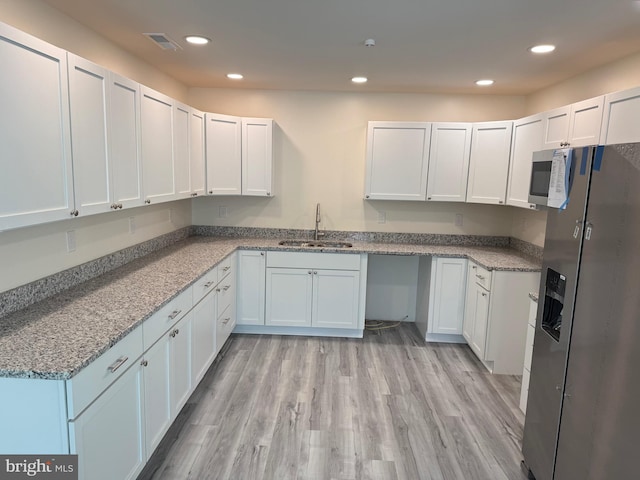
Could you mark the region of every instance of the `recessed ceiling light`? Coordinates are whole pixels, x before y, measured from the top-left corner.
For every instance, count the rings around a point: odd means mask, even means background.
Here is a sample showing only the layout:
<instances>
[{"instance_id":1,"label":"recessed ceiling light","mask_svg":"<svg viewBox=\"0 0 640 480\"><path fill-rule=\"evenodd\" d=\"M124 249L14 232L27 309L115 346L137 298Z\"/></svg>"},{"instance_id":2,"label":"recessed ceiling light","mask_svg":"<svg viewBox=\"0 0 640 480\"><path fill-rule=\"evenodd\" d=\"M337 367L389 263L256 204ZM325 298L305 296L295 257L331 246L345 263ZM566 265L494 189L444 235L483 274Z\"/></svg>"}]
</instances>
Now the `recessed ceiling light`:
<instances>
[{"instance_id":1,"label":"recessed ceiling light","mask_svg":"<svg viewBox=\"0 0 640 480\"><path fill-rule=\"evenodd\" d=\"M360 84L365 83L368 81L367 77L357 76L358 77L354 77L350 80L354 83L358 83Z\"/></svg>"},{"instance_id":2,"label":"recessed ceiling light","mask_svg":"<svg viewBox=\"0 0 640 480\"><path fill-rule=\"evenodd\" d=\"M228 75L227 73L227 78L235 80L239 80L243 79L243 75L242 74L234 73L229 73Z\"/></svg>"},{"instance_id":3,"label":"recessed ceiling light","mask_svg":"<svg viewBox=\"0 0 640 480\"><path fill-rule=\"evenodd\" d=\"M545 44L544 45L540 45L534 46L530 48L530 52L538 54L543 54L552 52L556 49L556 45Z\"/></svg>"},{"instance_id":4,"label":"recessed ceiling light","mask_svg":"<svg viewBox=\"0 0 640 480\"><path fill-rule=\"evenodd\" d=\"M211 40L205 37L195 35L185 36L185 40L189 43L196 45L204 45L209 43L210 41Z\"/></svg>"},{"instance_id":5,"label":"recessed ceiling light","mask_svg":"<svg viewBox=\"0 0 640 480\"><path fill-rule=\"evenodd\" d=\"M494 84L494 80L488 79L481 79L483 80L478 80L474 83L479 86L489 86Z\"/></svg>"}]
</instances>

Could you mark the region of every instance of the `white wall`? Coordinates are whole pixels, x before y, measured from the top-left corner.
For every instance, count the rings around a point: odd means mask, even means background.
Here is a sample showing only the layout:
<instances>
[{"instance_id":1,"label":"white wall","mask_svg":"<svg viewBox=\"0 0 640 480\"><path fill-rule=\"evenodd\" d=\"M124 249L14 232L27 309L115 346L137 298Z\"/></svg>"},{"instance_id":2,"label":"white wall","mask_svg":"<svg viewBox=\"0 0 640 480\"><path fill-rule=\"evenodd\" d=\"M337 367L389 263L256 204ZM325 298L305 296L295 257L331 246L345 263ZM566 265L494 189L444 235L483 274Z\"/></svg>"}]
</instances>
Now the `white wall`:
<instances>
[{"instance_id":1,"label":"white wall","mask_svg":"<svg viewBox=\"0 0 640 480\"><path fill-rule=\"evenodd\" d=\"M524 98L516 96L345 93L207 89L194 88L190 90L189 103L205 111L243 116L273 117L277 124L274 141L275 157L275 198L230 197L200 198L193 203L193 224L293 228L313 228L315 205L318 201L322 207L323 228L332 230L483 234L488 235L510 235L513 209L508 207L447 203L380 201L364 201L365 152L367 120L426 121L483 121L516 118L524 115ZM456 212L463 214L463 227L455 227L454 222ZM227 206L228 218L219 218L219 206ZM386 214L386 223L377 223L380 211Z\"/></svg>"},{"instance_id":2,"label":"white wall","mask_svg":"<svg viewBox=\"0 0 640 480\"><path fill-rule=\"evenodd\" d=\"M0 292L5 291L102 256L190 225L191 215L190 199L182 201L153 205L73 219L47 224L0 232ZM74 231L76 238L76 251L67 253L66 231ZM135 233L129 233L129 217L134 217Z\"/></svg>"}]
</instances>

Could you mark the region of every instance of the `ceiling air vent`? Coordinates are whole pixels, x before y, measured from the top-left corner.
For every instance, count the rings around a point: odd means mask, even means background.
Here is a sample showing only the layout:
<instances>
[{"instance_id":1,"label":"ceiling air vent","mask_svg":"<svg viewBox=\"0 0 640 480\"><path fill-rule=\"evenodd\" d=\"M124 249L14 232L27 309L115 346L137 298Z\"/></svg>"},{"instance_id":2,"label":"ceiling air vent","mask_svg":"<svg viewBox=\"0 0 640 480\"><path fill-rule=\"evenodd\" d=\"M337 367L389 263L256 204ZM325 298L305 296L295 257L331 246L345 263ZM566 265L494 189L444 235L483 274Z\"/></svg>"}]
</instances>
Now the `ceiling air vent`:
<instances>
[{"instance_id":1,"label":"ceiling air vent","mask_svg":"<svg viewBox=\"0 0 640 480\"><path fill-rule=\"evenodd\" d=\"M171 51L181 50L181 47L175 42L169 38L166 34L162 33L146 33L142 34L146 36L159 46L162 50L173 50Z\"/></svg>"}]
</instances>

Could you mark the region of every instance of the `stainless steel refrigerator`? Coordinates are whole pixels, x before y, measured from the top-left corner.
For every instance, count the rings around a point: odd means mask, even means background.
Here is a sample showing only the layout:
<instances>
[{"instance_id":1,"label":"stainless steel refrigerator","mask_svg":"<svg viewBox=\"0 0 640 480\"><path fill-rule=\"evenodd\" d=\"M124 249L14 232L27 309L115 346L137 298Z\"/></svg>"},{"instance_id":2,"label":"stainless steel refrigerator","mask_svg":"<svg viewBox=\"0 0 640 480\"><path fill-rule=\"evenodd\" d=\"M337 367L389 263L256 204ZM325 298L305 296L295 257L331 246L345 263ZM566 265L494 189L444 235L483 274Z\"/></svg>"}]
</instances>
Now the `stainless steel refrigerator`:
<instances>
[{"instance_id":1,"label":"stainless steel refrigerator","mask_svg":"<svg viewBox=\"0 0 640 480\"><path fill-rule=\"evenodd\" d=\"M548 213L529 392L523 442L524 465L535 480L608 480L640 478L636 455L640 455L640 143L574 149L568 182L570 186L566 209L549 209Z\"/></svg>"}]
</instances>

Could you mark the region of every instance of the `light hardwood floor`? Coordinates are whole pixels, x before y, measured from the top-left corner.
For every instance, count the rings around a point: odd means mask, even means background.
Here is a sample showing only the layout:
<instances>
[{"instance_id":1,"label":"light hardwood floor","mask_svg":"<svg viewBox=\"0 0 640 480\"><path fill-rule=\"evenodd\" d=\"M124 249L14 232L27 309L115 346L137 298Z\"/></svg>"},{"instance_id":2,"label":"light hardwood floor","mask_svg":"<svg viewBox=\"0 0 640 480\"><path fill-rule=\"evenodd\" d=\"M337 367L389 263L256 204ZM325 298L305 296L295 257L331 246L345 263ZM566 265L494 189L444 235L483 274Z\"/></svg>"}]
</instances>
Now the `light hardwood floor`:
<instances>
[{"instance_id":1,"label":"light hardwood floor","mask_svg":"<svg viewBox=\"0 0 640 480\"><path fill-rule=\"evenodd\" d=\"M520 379L514 376L493 376L485 370L466 345L424 344L413 324L403 324L398 328L366 333L364 339L232 335L223 357L214 364L138 479L329 480L369 479L375 480L459 479L470 480L526 480L520 469L523 416L517 407Z\"/></svg>"}]
</instances>

